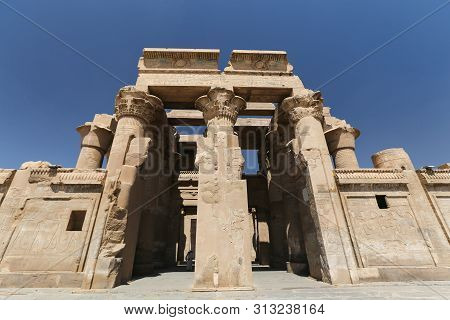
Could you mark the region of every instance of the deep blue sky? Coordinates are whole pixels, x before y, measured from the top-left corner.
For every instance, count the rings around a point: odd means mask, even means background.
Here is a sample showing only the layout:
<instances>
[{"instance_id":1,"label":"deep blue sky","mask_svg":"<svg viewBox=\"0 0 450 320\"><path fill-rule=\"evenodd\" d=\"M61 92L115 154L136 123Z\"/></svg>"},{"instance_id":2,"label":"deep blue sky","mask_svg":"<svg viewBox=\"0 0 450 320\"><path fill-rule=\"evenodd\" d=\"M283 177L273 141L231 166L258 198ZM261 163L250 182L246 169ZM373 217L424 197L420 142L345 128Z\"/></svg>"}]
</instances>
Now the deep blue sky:
<instances>
[{"instance_id":1,"label":"deep blue sky","mask_svg":"<svg viewBox=\"0 0 450 320\"><path fill-rule=\"evenodd\" d=\"M286 50L296 72L308 88L315 89L353 63L442 4L446 0L408 1L379 0L375 1L299 1L194 0L188 1L155 0L149 1L5 1L13 7L81 52L128 84L135 84L137 62L143 47L202 48L221 48L221 67L225 64L232 49ZM450 160L450 4L442 10L322 89L326 104L332 107L333 114L345 119L363 132L357 143L357 152L361 166L371 166L370 155L385 148L402 146L407 150L416 166L441 164ZM27 160L45 160L68 167L74 166L79 152L79 137L74 128L93 118L94 113L112 113L114 96L123 84L84 59L3 5L0 0L0 109L0 168L15 168Z\"/></svg>"}]
</instances>

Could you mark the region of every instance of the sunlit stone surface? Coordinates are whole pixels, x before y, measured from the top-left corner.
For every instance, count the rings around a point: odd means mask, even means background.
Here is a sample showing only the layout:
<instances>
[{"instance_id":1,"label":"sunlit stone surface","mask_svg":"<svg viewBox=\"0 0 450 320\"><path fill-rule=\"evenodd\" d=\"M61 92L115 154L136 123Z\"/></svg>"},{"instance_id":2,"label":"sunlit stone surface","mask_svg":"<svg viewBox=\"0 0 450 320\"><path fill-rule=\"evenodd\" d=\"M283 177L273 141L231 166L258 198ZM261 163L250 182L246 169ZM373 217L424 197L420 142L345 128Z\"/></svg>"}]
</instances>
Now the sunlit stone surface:
<instances>
[{"instance_id":1,"label":"sunlit stone surface","mask_svg":"<svg viewBox=\"0 0 450 320\"><path fill-rule=\"evenodd\" d=\"M375 281L450 280L450 163L417 169L404 149L396 147L380 151L371 156L375 168L360 168L356 154L359 131L344 120L334 117L321 94L307 89L293 72L286 51L234 50L224 71L218 69L219 50L187 49L144 49L138 64L138 75L136 84L119 89L111 114L96 114L92 120L77 128L81 138L79 155L75 168L63 168L45 161L27 161L18 169L0 169L0 287L36 287L98 289L112 288L130 281L132 277L152 275L166 268L195 266L190 288L195 291L254 290L252 268L284 270L296 275L310 276L322 282L310 288L319 290L323 284L352 284ZM149 281L148 292L152 292L155 281ZM257 277L260 288L263 278Z\"/></svg>"}]
</instances>

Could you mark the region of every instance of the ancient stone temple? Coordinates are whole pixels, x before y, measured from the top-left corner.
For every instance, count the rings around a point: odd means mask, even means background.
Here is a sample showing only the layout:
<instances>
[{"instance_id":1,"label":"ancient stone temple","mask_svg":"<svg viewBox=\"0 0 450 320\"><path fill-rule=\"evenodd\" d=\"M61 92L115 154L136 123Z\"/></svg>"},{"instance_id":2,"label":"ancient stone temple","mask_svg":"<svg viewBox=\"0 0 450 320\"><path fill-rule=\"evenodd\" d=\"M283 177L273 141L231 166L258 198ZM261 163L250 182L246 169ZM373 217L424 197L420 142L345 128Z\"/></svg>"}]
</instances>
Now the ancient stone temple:
<instances>
[{"instance_id":1,"label":"ancient stone temple","mask_svg":"<svg viewBox=\"0 0 450 320\"><path fill-rule=\"evenodd\" d=\"M233 51L225 71L219 70L219 50L144 49L138 64L138 76L135 85L121 88L116 96L112 115L98 114L77 129L81 137L81 147L75 168L65 168L42 161L24 163L19 169L0 169L0 287L68 287L88 289L109 288L125 283L135 276L151 276L169 268L178 269L194 261L193 290L249 290L253 289L252 272L262 268L277 268L303 276L310 276L330 284L353 284L370 281L450 280L450 164L416 170L405 149L397 148L382 150L372 156L374 168L360 168L355 151L359 130L332 115L321 94L305 88L282 51Z\"/></svg>"}]
</instances>

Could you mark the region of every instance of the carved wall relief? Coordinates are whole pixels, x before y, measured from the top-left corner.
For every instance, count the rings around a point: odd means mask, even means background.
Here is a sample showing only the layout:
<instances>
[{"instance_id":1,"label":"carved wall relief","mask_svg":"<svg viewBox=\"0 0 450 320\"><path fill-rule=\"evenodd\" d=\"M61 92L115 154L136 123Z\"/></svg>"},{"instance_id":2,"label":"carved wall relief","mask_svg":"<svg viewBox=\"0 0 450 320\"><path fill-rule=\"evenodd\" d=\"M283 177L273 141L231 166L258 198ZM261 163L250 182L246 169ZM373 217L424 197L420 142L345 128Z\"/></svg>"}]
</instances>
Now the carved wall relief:
<instances>
[{"instance_id":1,"label":"carved wall relief","mask_svg":"<svg viewBox=\"0 0 450 320\"><path fill-rule=\"evenodd\" d=\"M83 253L87 245L87 236L90 231L92 211L96 199L82 198L36 198L26 200L20 221L17 222L7 249L0 264L1 271L71 271L76 272L83 263ZM76 212L79 217L73 217ZM78 219L75 223L72 219Z\"/></svg>"},{"instance_id":2,"label":"carved wall relief","mask_svg":"<svg viewBox=\"0 0 450 320\"><path fill-rule=\"evenodd\" d=\"M364 267L389 266L393 267L397 266L433 266L434 264L428 246L424 239L406 195L404 196L387 196L389 208L383 209L379 209L374 195L360 196L352 196L346 196L346 203L358 250Z\"/></svg>"}]
</instances>

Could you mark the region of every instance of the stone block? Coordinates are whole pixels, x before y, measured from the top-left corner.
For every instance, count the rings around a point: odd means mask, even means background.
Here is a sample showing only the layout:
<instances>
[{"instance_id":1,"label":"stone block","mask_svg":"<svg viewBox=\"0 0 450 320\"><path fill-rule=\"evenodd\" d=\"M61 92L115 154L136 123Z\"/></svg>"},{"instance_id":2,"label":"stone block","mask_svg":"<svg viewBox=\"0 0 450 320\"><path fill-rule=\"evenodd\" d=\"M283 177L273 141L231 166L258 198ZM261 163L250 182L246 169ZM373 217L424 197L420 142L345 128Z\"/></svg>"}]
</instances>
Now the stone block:
<instances>
[{"instance_id":1,"label":"stone block","mask_svg":"<svg viewBox=\"0 0 450 320\"><path fill-rule=\"evenodd\" d=\"M219 73L218 66L218 60L220 51L215 49L186 49L146 48L143 51L143 56L140 58L138 66L139 73L215 73Z\"/></svg>"},{"instance_id":2,"label":"stone block","mask_svg":"<svg viewBox=\"0 0 450 320\"><path fill-rule=\"evenodd\" d=\"M246 50L233 50L229 61L228 66L225 70L225 74L248 74L271 75L292 75L293 67L289 64L286 51L268 51Z\"/></svg>"}]
</instances>

